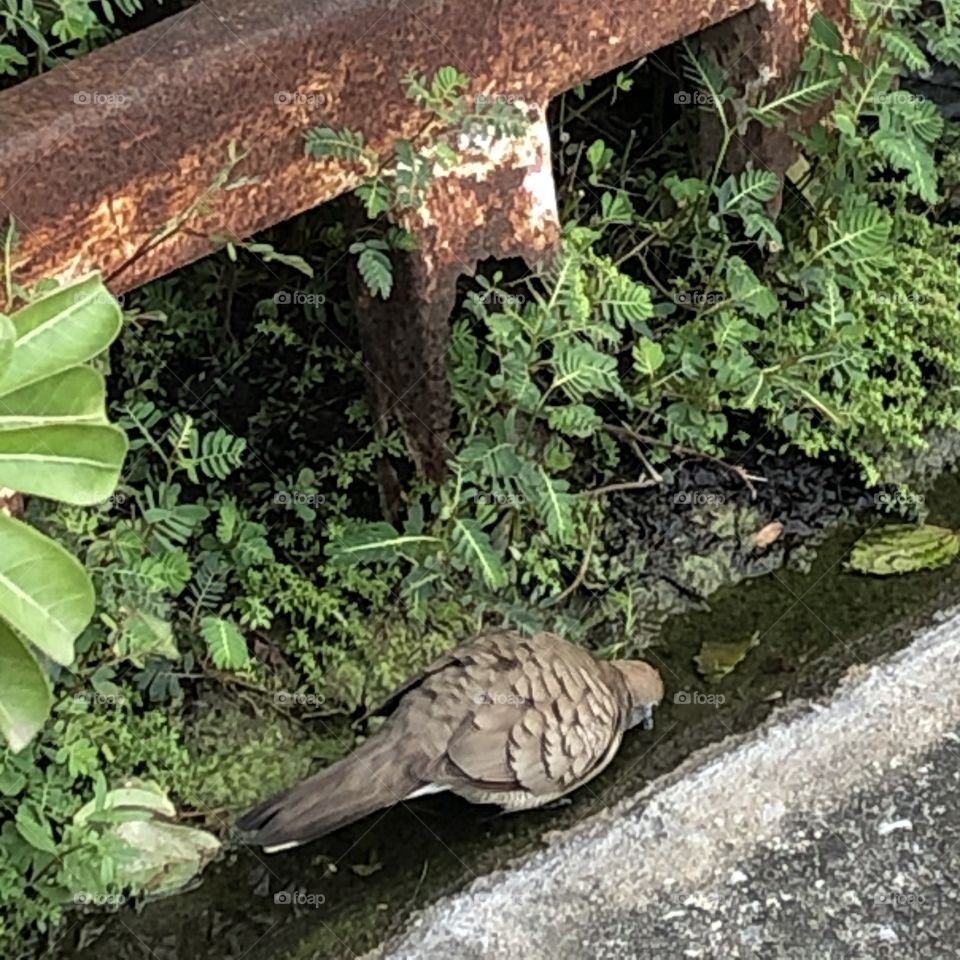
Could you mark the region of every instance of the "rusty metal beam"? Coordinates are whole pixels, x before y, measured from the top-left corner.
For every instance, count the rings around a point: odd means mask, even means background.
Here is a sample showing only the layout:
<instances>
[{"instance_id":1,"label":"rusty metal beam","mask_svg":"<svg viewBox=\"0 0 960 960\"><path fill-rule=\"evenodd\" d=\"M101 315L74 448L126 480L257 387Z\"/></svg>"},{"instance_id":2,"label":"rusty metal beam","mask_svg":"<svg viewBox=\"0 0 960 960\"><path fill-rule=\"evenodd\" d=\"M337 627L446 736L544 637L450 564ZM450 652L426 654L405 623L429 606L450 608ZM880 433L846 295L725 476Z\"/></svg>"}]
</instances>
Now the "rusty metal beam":
<instances>
[{"instance_id":1,"label":"rusty metal beam","mask_svg":"<svg viewBox=\"0 0 960 960\"><path fill-rule=\"evenodd\" d=\"M549 100L565 90L709 26L722 63L742 82L784 83L798 57L810 9L804 0L650 0L202 0L197 5L131 37L0 94L0 217L14 216L22 238L12 265L21 284L52 275L100 269L118 294L211 252L215 237L243 238L348 191L356 184L356 167L338 160L316 161L304 157L303 132L312 125L359 130L369 145L386 154L398 138L415 136L424 119L405 96L400 81L410 69L423 74L450 63L472 79L471 95L522 102L532 123L525 137L466 150L460 166L437 179L423 208L400 219L419 238L418 252L394 258L398 282L388 303L368 296L350 275L377 428L396 418L423 473L438 479L445 469L450 418L445 362L456 279L489 256L537 258L551 249L559 233L545 113ZM251 179L245 186L216 194L206 213L157 243L157 232L191 206L224 167L231 145L246 155L234 173ZM783 167L786 140L744 143L741 157ZM815 0L832 7L841 0Z\"/></svg>"},{"instance_id":2,"label":"rusty metal beam","mask_svg":"<svg viewBox=\"0 0 960 960\"><path fill-rule=\"evenodd\" d=\"M518 96L541 107L558 93L749 7L750 0L297 0L204 0L188 10L0 94L0 216L15 216L22 238L14 267L22 283L69 269L99 269L109 276L146 243L162 225L185 210L223 168L230 142L249 152L238 172L259 178L257 183L218 197L215 212L189 234L178 234L135 262L111 283L118 293L200 257L213 249L203 233L246 236L342 193L352 186L351 171L336 163L318 163L304 158L302 132L311 124L360 129L371 144L386 150L397 137L412 135L420 121L403 94L400 79L410 68L427 73L449 62L474 79L472 93Z\"/></svg>"}]
</instances>

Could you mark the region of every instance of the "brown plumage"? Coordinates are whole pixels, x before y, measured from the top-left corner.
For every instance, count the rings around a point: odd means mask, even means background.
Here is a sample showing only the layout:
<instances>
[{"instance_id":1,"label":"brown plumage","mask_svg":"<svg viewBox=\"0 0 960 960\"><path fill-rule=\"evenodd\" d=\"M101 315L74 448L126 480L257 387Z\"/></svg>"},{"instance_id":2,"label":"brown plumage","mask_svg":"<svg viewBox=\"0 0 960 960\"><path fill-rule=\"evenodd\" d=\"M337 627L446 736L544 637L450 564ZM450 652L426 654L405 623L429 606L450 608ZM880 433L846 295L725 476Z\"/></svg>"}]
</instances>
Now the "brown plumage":
<instances>
[{"instance_id":1,"label":"brown plumage","mask_svg":"<svg viewBox=\"0 0 960 960\"><path fill-rule=\"evenodd\" d=\"M351 754L301 783L278 794L242 816L239 829L251 832L250 841L271 850L302 844L399 801L447 789L473 802L498 804L509 810L530 809L558 799L598 775L615 755L625 730L639 723L652 725L652 709L664 696L659 672L643 661L598 661L583 649L545 632L528 638L514 633L495 633L476 638L449 651L394 692L382 709L390 715L382 727Z\"/></svg>"}]
</instances>

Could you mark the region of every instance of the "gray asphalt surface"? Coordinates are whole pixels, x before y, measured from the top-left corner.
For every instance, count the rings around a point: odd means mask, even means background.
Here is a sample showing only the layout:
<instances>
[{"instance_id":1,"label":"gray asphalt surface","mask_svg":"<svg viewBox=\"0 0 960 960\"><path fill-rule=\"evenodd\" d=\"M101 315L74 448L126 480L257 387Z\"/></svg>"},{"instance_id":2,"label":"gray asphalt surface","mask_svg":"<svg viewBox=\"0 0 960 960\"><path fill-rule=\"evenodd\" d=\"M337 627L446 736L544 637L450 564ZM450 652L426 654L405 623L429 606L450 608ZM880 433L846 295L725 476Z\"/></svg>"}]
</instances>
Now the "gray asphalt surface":
<instances>
[{"instance_id":1,"label":"gray asphalt surface","mask_svg":"<svg viewBox=\"0 0 960 960\"><path fill-rule=\"evenodd\" d=\"M485 878L414 917L407 929L371 956L401 960L523 958L529 960L736 958L949 960L960 953L960 617L955 609L892 659L853 669L829 701L789 705L747 737L728 740L691 758L671 776L650 784L641 794L554 838L548 848L518 865Z\"/></svg>"}]
</instances>

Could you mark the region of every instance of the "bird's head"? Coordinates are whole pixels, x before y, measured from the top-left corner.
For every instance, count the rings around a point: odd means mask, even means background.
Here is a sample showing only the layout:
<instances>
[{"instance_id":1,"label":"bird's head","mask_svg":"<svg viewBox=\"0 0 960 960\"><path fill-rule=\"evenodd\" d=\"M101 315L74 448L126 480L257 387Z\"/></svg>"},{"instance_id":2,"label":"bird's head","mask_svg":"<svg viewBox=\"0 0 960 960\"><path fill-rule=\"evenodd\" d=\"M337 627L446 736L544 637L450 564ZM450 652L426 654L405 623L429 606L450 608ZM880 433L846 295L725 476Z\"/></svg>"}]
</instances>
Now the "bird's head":
<instances>
[{"instance_id":1,"label":"bird's head","mask_svg":"<svg viewBox=\"0 0 960 960\"><path fill-rule=\"evenodd\" d=\"M612 666L618 670L625 682L629 700L629 713L626 725L628 729L641 723L646 730L653 726L653 708L662 701L664 694L664 685L658 670L647 662L638 660L613 661Z\"/></svg>"}]
</instances>

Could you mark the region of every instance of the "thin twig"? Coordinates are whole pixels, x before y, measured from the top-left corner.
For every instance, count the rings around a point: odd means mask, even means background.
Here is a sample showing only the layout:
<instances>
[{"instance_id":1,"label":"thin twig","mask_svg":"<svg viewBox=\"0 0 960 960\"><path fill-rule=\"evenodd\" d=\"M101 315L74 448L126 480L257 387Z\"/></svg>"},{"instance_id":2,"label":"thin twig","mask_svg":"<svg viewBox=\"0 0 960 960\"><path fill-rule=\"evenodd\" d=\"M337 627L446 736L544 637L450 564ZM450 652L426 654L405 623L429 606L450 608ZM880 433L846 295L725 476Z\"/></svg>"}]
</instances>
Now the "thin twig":
<instances>
[{"instance_id":1,"label":"thin twig","mask_svg":"<svg viewBox=\"0 0 960 960\"><path fill-rule=\"evenodd\" d=\"M560 603L578 589L585 579L592 553L595 528L595 524L591 523L588 542L583 558L576 576L572 583L559 594L548 601L544 606L551 607Z\"/></svg>"},{"instance_id":2,"label":"thin twig","mask_svg":"<svg viewBox=\"0 0 960 960\"><path fill-rule=\"evenodd\" d=\"M657 484L648 477L638 481L614 483L582 492L584 496L597 497L610 493L617 492L641 489L649 489Z\"/></svg>"},{"instance_id":3,"label":"thin twig","mask_svg":"<svg viewBox=\"0 0 960 960\"><path fill-rule=\"evenodd\" d=\"M750 489L752 499L756 499L757 492L754 483L767 483L767 478L749 473L746 469L737 464L732 464L710 454L652 436L638 433L628 427L605 423L602 428L612 434L640 442L671 449L675 454L703 459L734 475Z\"/></svg>"}]
</instances>

